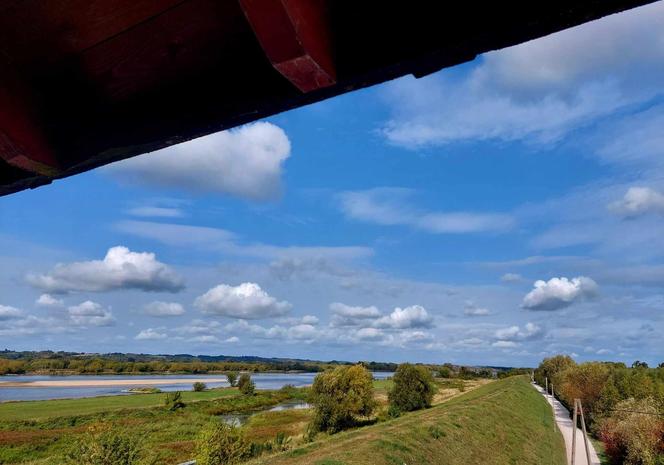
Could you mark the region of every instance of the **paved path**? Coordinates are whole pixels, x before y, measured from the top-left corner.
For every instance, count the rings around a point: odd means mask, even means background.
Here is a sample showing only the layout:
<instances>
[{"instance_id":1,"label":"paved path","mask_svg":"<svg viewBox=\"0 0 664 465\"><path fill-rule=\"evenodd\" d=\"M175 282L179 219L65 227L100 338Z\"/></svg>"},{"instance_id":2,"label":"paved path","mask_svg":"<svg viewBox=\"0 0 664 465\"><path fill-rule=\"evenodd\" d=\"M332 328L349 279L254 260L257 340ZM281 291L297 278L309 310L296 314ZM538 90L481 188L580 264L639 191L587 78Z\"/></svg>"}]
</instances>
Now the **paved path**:
<instances>
[{"instance_id":1,"label":"paved path","mask_svg":"<svg viewBox=\"0 0 664 465\"><path fill-rule=\"evenodd\" d=\"M570 412L557 400L550 395L545 395L543 388L537 385L533 385L541 394L545 396L550 405L552 405L555 413L555 417L557 425L563 435L566 446L568 464L571 464L572 439L573 431L573 422L570 416ZM576 461L575 465L600 465L600 461L596 452L590 440L589 445L591 462L589 464L587 461L583 437L583 433L580 427L577 427L576 444Z\"/></svg>"}]
</instances>

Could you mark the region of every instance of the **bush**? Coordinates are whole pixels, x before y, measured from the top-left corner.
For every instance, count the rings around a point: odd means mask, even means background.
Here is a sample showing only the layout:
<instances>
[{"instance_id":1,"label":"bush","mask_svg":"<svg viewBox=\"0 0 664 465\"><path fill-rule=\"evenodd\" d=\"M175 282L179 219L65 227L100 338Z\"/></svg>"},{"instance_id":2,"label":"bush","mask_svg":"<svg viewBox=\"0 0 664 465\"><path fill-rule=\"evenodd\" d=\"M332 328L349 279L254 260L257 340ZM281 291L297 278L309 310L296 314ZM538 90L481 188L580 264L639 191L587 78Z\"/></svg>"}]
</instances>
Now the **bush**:
<instances>
[{"instance_id":1,"label":"bush","mask_svg":"<svg viewBox=\"0 0 664 465\"><path fill-rule=\"evenodd\" d=\"M253 396L255 392L255 384L253 381L249 380L249 381L243 384L240 388L241 393L244 395L249 396Z\"/></svg>"},{"instance_id":2,"label":"bush","mask_svg":"<svg viewBox=\"0 0 664 465\"><path fill-rule=\"evenodd\" d=\"M238 377L238 372L234 371L230 371L232 372L227 372L226 375L228 381L231 387L235 387Z\"/></svg>"},{"instance_id":3,"label":"bush","mask_svg":"<svg viewBox=\"0 0 664 465\"><path fill-rule=\"evenodd\" d=\"M219 465L234 464L251 457L251 446L245 439L240 429L235 427L230 426L220 421L213 421L206 426L202 431L196 443L196 461L197 465Z\"/></svg>"},{"instance_id":4,"label":"bush","mask_svg":"<svg viewBox=\"0 0 664 465\"><path fill-rule=\"evenodd\" d=\"M245 395L253 395L255 390L255 385L248 373L243 373L239 378L237 385L241 393Z\"/></svg>"},{"instance_id":5,"label":"bush","mask_svg":"<svg viewBox=\"0 0 664 465\"><path fill-rule=\"evenodd\" d=\"M336 432L355 424L358 416L368 416L372 414L376 405L373 395L373 379L371 374L363 365L339 366L332 370L317 374L311 389L309 402L314 405L315 413L310 429L311 433L321 431Z\"/></svg>"},{"instance_id":6,"label":"bush","mask_svg":"<svg viewBox=\"0 0 664 465\"><path fill-rule=\"evenodd\" d=\"M397 418L401 416L401 412L400 408L395 405L389 405L388 410L387 412L389 417L393 418Z\"/></svg>"},{"instance_id":7,"label":"bush","mask_svg":"<svg viewBox=\"0 0 664 465\"><path fill-rule=\"evenodd\" d=\"M402 412L406 412L420 409L430 407L435 393L435 386L430 370L424 367L405 363L398 366L393 378L394 385L388 396L390 405Z\"/></svg>"},{"instance_id":8,"label":"bush","mask_svg":"<svg viewBox=\"0 0 664 465\"><path fill-rule=\"evenodd\" d=\"M171 411L174 411L185 407L185 403L182 400L182 394L178 390L174 392L168 392L165 397L164 404L167 409Z\"/></svg>"},{"instance_id":9,"label":"bush","mask_svg":"<svg viewBox=\"0 0 664 465\"><path fill-rule=\"evenodd\" d=\"M658 411L654 399L648 398L640 400L629 399L618 403L612 416L604 419L600 422L599 435L605 446L605 450L613 463L629 465L655 465L658 461L658 453L664 451L664 421L657 415Z\"/></svg>"},{"instance_id":10,"label":"bush","mask_svg":"<svg viewBox=\"0 0 664 465\"><path fill-rule=\"evenodd\" d=\"M206 390L207 388L206 384L202 382L195 382L193 385L193 391L197 392L201 392Z\"/></svg>"},{"instance_id":11,"label":"bush","mask_svg":"<svg viewBox=\"0 0 664 465\"><path fill-rule=\"evenodd\" d=\"M74 444L66 455L67 463L81 465L133 465L153 463L147 461L138 436L129 434L122 430L99 427L92 427L80 438Z\"/></svg>"}]
</instances>

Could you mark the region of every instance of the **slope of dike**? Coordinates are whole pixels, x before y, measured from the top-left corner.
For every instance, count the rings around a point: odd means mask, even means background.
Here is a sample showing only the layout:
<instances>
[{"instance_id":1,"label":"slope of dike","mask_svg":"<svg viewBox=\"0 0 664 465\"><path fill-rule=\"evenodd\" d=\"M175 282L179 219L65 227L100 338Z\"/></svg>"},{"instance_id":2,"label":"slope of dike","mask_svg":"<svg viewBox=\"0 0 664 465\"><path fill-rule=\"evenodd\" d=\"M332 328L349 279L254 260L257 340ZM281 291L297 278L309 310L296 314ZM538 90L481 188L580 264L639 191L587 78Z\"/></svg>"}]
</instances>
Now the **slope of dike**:
<instances>
[{"instance_id":1,"label":"slope of dike","mask_svg":"<svg viewBox=\"0 0 664 465\"><path fill-rule=\"evenodd\" d=\"M410 413L390 421L334 435L282 454L257 460L251 463L260 464L344 465L367 465L464 464L513 464L566 465L564 441L560 433L554 430L551 408L543 397L529 385L528 377L519 376L493 382L444 403L423 411Z\"/></svg>"}]
</instances>

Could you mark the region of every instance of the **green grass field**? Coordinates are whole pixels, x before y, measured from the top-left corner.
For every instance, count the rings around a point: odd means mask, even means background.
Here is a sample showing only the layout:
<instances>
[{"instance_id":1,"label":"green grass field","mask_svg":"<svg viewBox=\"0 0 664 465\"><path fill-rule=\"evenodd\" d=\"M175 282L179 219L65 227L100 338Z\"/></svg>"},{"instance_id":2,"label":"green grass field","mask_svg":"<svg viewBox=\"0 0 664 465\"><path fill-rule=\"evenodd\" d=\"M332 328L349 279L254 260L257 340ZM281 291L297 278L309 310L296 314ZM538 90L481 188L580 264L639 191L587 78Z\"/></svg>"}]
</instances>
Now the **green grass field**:
<instances>
[{"instance_id":1,"label":"green grass field","mask_svg":"<svg viewBox=\"0 0 664 465\"><path fill-rule=\"evenodd\" d=\"M122 396L108 396L78 399L34 401L12 402L0 403L0 425L4 422L31 420L42 420L59 417L89 415L117 410L158 407L163 404L164 394L137 394ZM184 402L192 402L217 399L222 397L238 395L238 389L224 388L200 392L186 391L182 392Z\"/></svg>"},{"instance_id":2,"label":"green grass field","mask_svg":"<svg viewBox=\"0 0 664 465\"><path fill-rule=\"evenodd\" d=\"M128 430L132 434L141 437L146 448L153 451L160 464L177 464L190 459L193 454L194 440L202 429L214 416L232 413L245 413L265 409L290 399L302 399L306 394L305 390L273 391L260 391L254 396L242 396L237 389L224 389L198 393L192 392L182 393L187 407L174 412L169 411L163 407L165 394L143 394L131 396L103 397L84 399L20 402L0 404L0 464L45 465L62 465L64 454L74 441L92 425L104 425ZM266 429L267 438L255 433L256 438L262 441L273 439L273 432Z\"/></svg>"},{"instance_id":3,"label":"green grass field","mask_svg":"<svg viewBox=\"0 0 664 465\"><path fill-rule=\"evenodd\" d=\"M257 459L252 464L289 465L361 465L470 464L517 464L562 465L566 464L564 444L561 434L553 431L551 410L545 400L529 384L526 377L514 377L488 384L424 411L414 412L394 420L331 436L283 454Z\"/></svg>"}]
</instances>

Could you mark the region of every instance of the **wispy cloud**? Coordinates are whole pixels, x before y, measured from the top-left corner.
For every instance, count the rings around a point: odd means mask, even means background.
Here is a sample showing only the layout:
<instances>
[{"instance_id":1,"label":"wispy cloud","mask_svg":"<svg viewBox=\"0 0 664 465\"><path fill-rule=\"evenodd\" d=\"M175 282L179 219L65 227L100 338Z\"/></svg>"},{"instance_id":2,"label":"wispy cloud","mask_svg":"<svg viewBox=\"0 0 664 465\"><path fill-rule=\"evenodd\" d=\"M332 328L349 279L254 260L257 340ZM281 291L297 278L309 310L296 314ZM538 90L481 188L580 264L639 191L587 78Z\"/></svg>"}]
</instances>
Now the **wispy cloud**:
<instances>
[{"instance_id":1,"label":"wispy cloud","mask_svg":"<svg viewBox=\"0 0 664 465\"><path fill-rule=\"evenodd\" d=\"M402 225L430 233L439 234L449 234L491 232L504 232L513 228L515 224L514 218L508 214L471 212L459 211L453 212L431 211L419 209L412 204L413 190L401 188L388 188L384 187L360 191L349 191L343 192L338 195L342 212L351 219L383 225Z\"/></svg>"}]
</instances>

